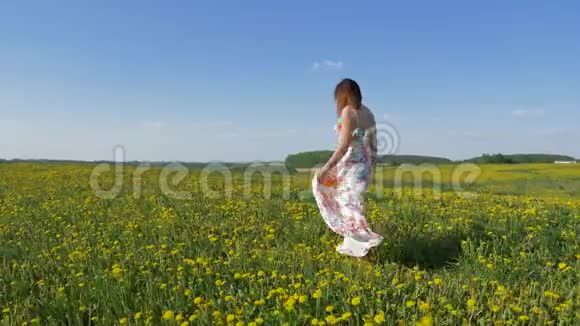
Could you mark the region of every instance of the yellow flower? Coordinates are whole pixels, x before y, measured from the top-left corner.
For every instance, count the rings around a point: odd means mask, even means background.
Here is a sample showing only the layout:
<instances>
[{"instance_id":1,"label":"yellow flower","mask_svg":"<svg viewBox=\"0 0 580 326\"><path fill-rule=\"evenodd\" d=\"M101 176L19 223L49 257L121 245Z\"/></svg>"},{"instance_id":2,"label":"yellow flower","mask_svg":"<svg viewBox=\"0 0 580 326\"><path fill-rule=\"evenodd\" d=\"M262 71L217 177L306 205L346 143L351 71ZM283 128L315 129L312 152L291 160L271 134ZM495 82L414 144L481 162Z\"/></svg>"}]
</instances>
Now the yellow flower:
<instances>
[{"instance_id":1,"label":"yellow flower","mask_svg":"<svg viewBox=\"0 0 580 326\"><path fill-rule=\"evenodd\" d=\"M338 322L336 318L336 317L332 316L334 315L330 315L325 318L326 322L328 322L328 324L333 325L337 323Z\"/></svg>"},{"instance_id":2,"label":"yellow flower","mask_svg":"<svg viewBox=\"0 0 580 326\"><path fill-rule=\"evenodd\" d=\"M351 300L351 304L355 306L359 305L361 303L361 299L360 297L356 297Z\"/></svg>"},{"instance_id":3,"label":"yellow flower","mask_svg":"<svg viewBox=\"0 0 580 326\"><path fill-rule=\"evenodd\" d=\"M330 313L331 312L335 309L334 308L332 305L328 305L325 310Z\"/></svg>"},{"instance_id":4,"label":"yellow flower","mask_svg":"<svg viewBox=\"0 0 580 326\"><path fill-rule=\"evenodd\" d=\"M434 284L437 285L439 285L443 283L443 280L440 278L435 278L434 280Z\"/></svg>"},{"instance_id":5,"label":"yellow flower","mask_svg":"<svg viewBox=\"0 0 580 326\"><path fill-rule=\"evenodd\" d=\"M163 313L162 318L164 320L173 320L174 316L174 312L170 310L167 310Z\"/></svg>"},{"instance_id":6,"label":"yellow flower","mask_svg":"<svg viewBox=\"0 0 580 326\"><path fill-rule=\"evenodd\" d=\"M113 277L114 278L118 279L122 277L123 273L123 269L121 268L119 264L114 264L111 268L111 273Z\"/></svg>"},{"instance_id":7,"label":"yellow flower","mask_svg":"<svg viewBox=\"0 0 580 326\"><path fill-rule=\"evenodd\" d=\"M182 314L180 312L179 314L175 316L175 320L178 321L182 321L184 318Z\"/></svg>"},{"instance_id":8,"label":"yellow flower","mask_svg":"<svg viewBox=\"0 0 580 326\"><path fill-rule=\"evenodd\" d=\"M142 317L143 313L142 312L138 312L134 314L133 318L136 320L138 320Z\"/></svg>"},{"instance_id":9,"label":"yellow flower","mask_svg":"<svg viewBox=\"0 0 580 326\"><path fill-rule=\"evenodd\" d=\"M200 297L196 297L194 300L194 304L199 305L201 304L202 300L202 298Z\"/></svg>"},{"instance_id":10,"label":"yellow flower","mask_svg":"<svg viewBox=\"0 0 580 326\"><path fill-rule=\"evenodd\" d=\"M322 297L322 291L319 289L317 289L312 295L312 296L314 299L318 299Z\"/></svg>"},{"instance_id":11,"label":"yellow flower","mask_svg":"<svg viewBox=\"0 0 580 326\"><path fill-rule=\"evenodd\" d=\"M228 322L230 322L234 321L235 317L236 316L232 314L228 314L226 318L227 323Z\"/></svg>"},{"instance_id":12,"label":"yellow flower","mask_svg":"<svg viewBox=\"0 0 580 326\"><path fill-rule=\"evenodd\" d=\"M128 320L128 318L124 317L125 318L121 318L119 321L120 324L123 325L127 324Z\"/></svg>"},{"instance_id":13,"label":"yellow flower","mask_svg":"<svg viewBox=\"0 0 580 326\"><path fill-rule=\"evenodd\" d=\"M565 263L559 263L558 266L559 270L563 272L566 272L570 270L572 268Z\"/></svg>"},{"instance_id":14,"label":"yellow flower","mask_svg":"<svg viewBox=\"0 0 580 326\"><path fill-rule=\"evenodd\" d=\"M415 306L416 302L412 300L410 300L406 302L406 307L411 308Z\"/></svg>"},{"instance_id":15,"label":"yellow flower","mask_svg":"<svg viewBox=\"0 0 580 326\"><path fill-rule=\"evenodd\" d=\"M424 302L422 301L419 306L420 309L424 311L426 311L430 309L430 304L428 302Z\"/></svg>"},{"instance_id":16,"label":"yellow flower","mask_svg":"<svg viewBox=\"0 0 580 326\"><path fill-rule=\"evenodd\" d=\"M505 292L505 287L503 285L499 285L497 288L495 293L499 295L504 294Z\"/></svg>"},{"instance_id":17,"label":"yellow flower","mask_svg":"<svg viewBox=\"0 0 580 326\"><path fill-rule=\"evenodd\" d=\"M530 318L526 315L522 315L517 318L521 321L528 321L529 319Z\"/></svg>"},{"instance_id":18,"label":"yellow flower","mask_svg":"<svg viewBox=\"0 0 580 326\"><path fill-rule=\"evenodd\" d=\"M432 326L433 324L433 319L431 315L427 315L427 316L422 317L417 324L417 326Z\"/></svg>"},{"instance_id":19,"label":"yellow flower","mask_svg":"<svg viewBox=\"0 0 580 326\"><path fill-rule=\"evenodd\" d=\"M374 318L373 320L377 323L381 324L382 323L386 320L385 319L384 314L377 314Z\"/></svg>"},{"instance_id":20,"label":"yellow flower","mask_svg":"<svg viewBox=\"0 0 580 326\"><path fill-rule=\"evenodd\" d=\"M184 321L179 325L182 326L189 326L189 322L188 321Z\"/></svg>"},{"instance_id":21,"label":"yellow flower","mask_svg":"<svg viewBox=\"0 0 580 326\"><path fill-rule=\"evenodd\" d=\"M467 300L467 305L468 309L473 309L475 308L476 300L472 298L471 298Z\"/></svg>"},{"instance_id":22,"label":"yellow flower","mask_svg":"<svg viewBox=\"0 0 580 326\"><path fill-rule=\"evenodd\" d=\"M308 298L306 295L301 295L299 298L299 302L302 303L306 302Z\"/></svg>"},{"instance_id":23,"label":"yellow flower","mask_svg":"<svg viewBox=\"0 0 580 326\"><path fill-rule=\"evenodd\" d=\"M187 289L184 291L184 295L188 297L192 295L192 291L191 289Z\"/></svg>"}]
</instances>

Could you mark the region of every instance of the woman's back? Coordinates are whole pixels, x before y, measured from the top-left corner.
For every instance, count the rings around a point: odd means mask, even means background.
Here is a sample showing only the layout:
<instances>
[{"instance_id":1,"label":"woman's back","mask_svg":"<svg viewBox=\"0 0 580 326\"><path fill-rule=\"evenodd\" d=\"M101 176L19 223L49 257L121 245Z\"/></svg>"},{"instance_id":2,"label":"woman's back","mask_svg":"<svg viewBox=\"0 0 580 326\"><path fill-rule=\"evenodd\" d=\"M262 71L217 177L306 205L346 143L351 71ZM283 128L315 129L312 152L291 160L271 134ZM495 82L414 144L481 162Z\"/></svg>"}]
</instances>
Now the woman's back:
<instances>
[{"instance_id":1,"label":"woman's back","mask_svg":"<svg viewBox=\"0 0 580 326\"><path fill-rule=\"evenodd\" d=\"M374 116L370 110L366 106L362 105L359 109L354 109L352 110L354 118L353 121L353 129L359 128L366 131L374 128L376 124Z\"/></svg>"}]
</instances>

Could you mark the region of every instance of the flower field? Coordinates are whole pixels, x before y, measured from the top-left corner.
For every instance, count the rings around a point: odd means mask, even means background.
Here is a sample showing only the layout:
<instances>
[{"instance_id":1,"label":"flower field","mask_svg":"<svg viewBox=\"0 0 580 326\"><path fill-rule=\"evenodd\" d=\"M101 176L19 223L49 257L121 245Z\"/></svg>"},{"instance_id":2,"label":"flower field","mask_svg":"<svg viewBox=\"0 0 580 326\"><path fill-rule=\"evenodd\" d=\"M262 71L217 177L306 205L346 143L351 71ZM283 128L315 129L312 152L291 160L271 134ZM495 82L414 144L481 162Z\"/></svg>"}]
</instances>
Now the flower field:
<instances>
[{"instance_id":1,"label":"flower field","mask_svg":"<svg viewBox=\"0 0 580 326\"><path fill-rule=\"evenodd\" d=\"M258 174L246 196L242 172L233 172L232 196L210 196L199 183L200 171L193 170L173 188L189 193L189 198L175 198L160 189L158 167L143 173L136 188L135 168L124 167L122 191L112 199L97 198L89 184L93 165L22 163L0 163L0 325L335 325L571 325L580 323L578 276L580 272L580 197L552 183L556 176L571 186L580 179L580 167L565 167L565 173L553 172L541 180L543 166L531 166L534 191L516 190L524 165L517 166L518 171L506 172L497 167L485 172L478 196L465 196L445 190L439 198L410 188L398 193L388 186L382 196L369 196L365 211L374 230L385 236L385 243L362 260L341 256L333 250L341 239L327 229L307 191L310 184L309 174L291 174L290 194L285 196L280 176L272 177L272 198L264 198L264 186ZM215 192L227 186L220 174L209 175L209 185ZM512 194L497 194L498 182L510 184ZM104 188L114 182L112 172L100 180ZM541 196L544 183L550 196Z\"/></svg>"}]
</instances>

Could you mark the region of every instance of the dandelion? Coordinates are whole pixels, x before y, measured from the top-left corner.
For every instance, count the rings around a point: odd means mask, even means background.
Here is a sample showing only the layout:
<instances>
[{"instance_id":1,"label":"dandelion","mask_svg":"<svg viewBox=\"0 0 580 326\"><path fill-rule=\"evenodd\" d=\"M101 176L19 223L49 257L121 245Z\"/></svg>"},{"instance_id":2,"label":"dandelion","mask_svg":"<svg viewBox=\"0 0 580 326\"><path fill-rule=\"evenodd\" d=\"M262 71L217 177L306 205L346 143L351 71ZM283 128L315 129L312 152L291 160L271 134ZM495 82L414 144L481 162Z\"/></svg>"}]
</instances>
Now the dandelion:
<instances>
[{"instance_id":1,"label":"dandelion","mask_svg":"<svg viewBox=\"0 0 580 326\"><path fill-rule=\"evenodd\" d=\"M471 298L467 300L467 307L469 310L473 310L475 309L476 301L474 298Z\"/></svg>"},{"instance_id":2,"label":"dandelion","mask_svg":"<svg viewBox=\"0 0 580 326\"><path fill-rule=\"evenodd\" d=\"M359 305L361 303L361 299L360 297L356 297L352 299L351 302L352 305L355 306Z\"/></svg>"},{"instance_id":3,"label":"dandelion","mask_svg":"<svg viewBox=\"0 0 580 326\"><path fill-rule=\"evenodd\" d=\"M560 263L559 262L558 267L561 272L566 272L570 270L572 268L565 263Z\"/></svg>"},{"instance_id":4,"label":"dandelion","mask_svg":"<svg viewBox=\"0 0 580 326\"><path fill-rule=\"evenodd\" d=\"M410 300L406 301L406 304L405 304L407 308L411 308L415 306L416 304L416 302L412 300Z\"/></svg>"},{"instance_id":5,"label":"dandelion","mask_svg":"<svg viewBox=\"0 0 580 326\"><path fill-rule=\"evenodd\" d=\"M501 295L505 293L505 287L503 285L499 285L496 290L495 294Z\"/></svg>"},{"instance_id":6,"label":"dandelion","mask_svg":"<svg viewBox=\"0 0 580 326\"><path fill-rule=\"evenodd\" d=\"M119 323L120 325L124 325L128 323L128 318L124 317L120 319L119 318Z\"/></svg>"},{"instance_id":7,"label":"dandelion","mask_svg":"<svg viewBox=\"0 0 580 326\"><path fill-rule=\"evenodd\" d=\"M423 317L417 322L417 326L432 326L433 324L433 319L431 315L428 315Z\"/></svg>"},{"instance_id":8,"label":"dandelion","mask_svg":"<svg viewBox=\"0 0 580 326\"><path fill-rule=\"evenodd\" d=\"M328 324L333 325L337 323L338 321L336 317L332 315L327 315L325 319Z\"/></svg>"},{"instance_id":9,"label":"dandelion","mask_svg":"<svg viewBox=\"0 0 580 326\"><path fill-rule=\"evenodd\" d=\"M427 311L430 309L430 304L427 302L421 302L419 306L420 310Z\"/></svg>"},{"instance_id":10,"label":"dandelion","mask_svg":"<svg viewBox=\"0 0 580 326\"><path fill-rule=\"evenodd\" d=\"M120 279L123 275L123 270L119 264L114 264L111 268L111 273L112 277L116 279Z\"/></svg>"},{"instance_id":11,"label":"dandelion","mask_svg":"<svg viewBox=\"0 0 580 326\"><path fill-rule=\"evenodd\" d=\"M523 309L518 305L512 305L511 307L512 311L514 311L516 313L520 313Z\"/></svg>"},{"instance_id":12,"label":"dandelion","mask_svg":"<svg viewBox=\"0 0 580 326\"><path fill-rule=\"evenodd\" d=\"M167 310L163 313L162 318L163 320L167 320L167 321L175 319L174 318L174 312L170 310Z\"/></svg>"},{"instance_id":13,"label":"dandelion","mask_svg":"<svg viewBox=\"0 0 580 326\"><path fill-rule=\"evenodd\" d=\"M314 299L318 299L322 297L322 291L319 289L317 289L312 295L312 296Z\"/></svg>"},{"instance_id":14,"label":"dandelion","mask_svg":"<svg viewBox=\"0 0 580 326\"><path fill-rule=\"evenodd\" d=\"M384 323L385 319L384 314L377 314L373 319L375 322L379 324Z\"/></svg>"}]
</instances>

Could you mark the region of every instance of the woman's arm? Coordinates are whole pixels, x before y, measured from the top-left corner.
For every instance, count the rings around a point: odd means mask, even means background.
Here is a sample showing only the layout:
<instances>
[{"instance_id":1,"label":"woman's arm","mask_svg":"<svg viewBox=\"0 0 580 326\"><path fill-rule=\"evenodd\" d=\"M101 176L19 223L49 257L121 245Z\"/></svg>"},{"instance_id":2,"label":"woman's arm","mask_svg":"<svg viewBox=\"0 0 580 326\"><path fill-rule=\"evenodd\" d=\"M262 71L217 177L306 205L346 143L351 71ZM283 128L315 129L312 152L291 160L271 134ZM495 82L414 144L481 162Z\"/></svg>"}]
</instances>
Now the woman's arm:
<instances>
[{"instance_id":1,"label":"woman's arm","mask_svg":"<svg viewBox=\"0 0 580 326\"><path fill-rule=\"evenodd\" d=\"M349 147L353 137L352 132L353 134L352 112L350 106L342 110L341 116L342 118L342 123L340 133L340 140L338 146L331 157L328 161L320 171L318 176L322 177L330 170L335 167L339 160L344 156L347 151Z\"/></svg>"}]
</instances>

